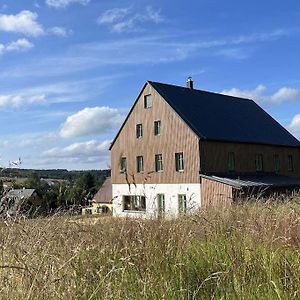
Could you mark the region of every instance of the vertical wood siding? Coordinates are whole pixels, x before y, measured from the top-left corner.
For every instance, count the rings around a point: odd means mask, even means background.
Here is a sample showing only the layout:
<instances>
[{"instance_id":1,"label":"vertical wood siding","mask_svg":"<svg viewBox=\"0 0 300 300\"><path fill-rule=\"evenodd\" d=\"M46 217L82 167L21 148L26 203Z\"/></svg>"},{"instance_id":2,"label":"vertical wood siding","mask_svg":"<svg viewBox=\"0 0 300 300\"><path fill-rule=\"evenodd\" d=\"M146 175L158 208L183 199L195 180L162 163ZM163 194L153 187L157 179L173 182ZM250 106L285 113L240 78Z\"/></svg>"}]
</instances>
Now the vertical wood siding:
<instances>
[{"instance_id":1,"label":"vertical wood siding","mask_svg":"<svg viewBox=\"0 0 300 300\"><path fill-rule=\"evenodd\" d=\"M119 170L120 157L127 157L127 169L128 179L130 183L134 182L138 184L145 183L200 183L199 174L200 165L199 148L199 139L194 133L181 119L167 103L153 88L150 84L147 84L141 94L137 102L115 142L111 150L112 178L112 183L117 184L127 183L125 174L121 174ZM184 172L176 172L175 167L175 152L183 152L184 156ZM162 154L163 158L163 172L155 172L155 154ZM144 156L144 172L141 174L136 172L136 156ZM144 95L151 94L153 103L151 108L144 109ZM158 137L154 135L154 121L161 120L161 133ZM136 138L136 124L142 124L143 128L143 137L139 139Z\"/></svg>"},{"instance_id":2,"label":"vertical wood siding","mask_svg":"<svg viewBox=\"0 0 300 300\"><path fill-rule=\"evenodd\" d=\"M265 172L274 172L275 170L274 155L277 154L280 159L280 170L279 174L296 178L300 178L300 149L291 147L265 145L253 144L237 143L210 141L201 141L201 165L202 169L201 172L228 172L228 152L235 152L235 166L236 172L256 172L255 163L255 158L256 154L263 154L263 163ZM288 155L293 155L294 172L288 171Z\"/></svg>"},{"instance_id":3,"label":"vertical wood siding","mask_svg":"<svg viewBox=\"0 0 300 300\"><path fill-rule=\"evenodd\" d=\"M203 208L216 207L220 206L225 207L230 206L233 200L233 189L231 186L227 185L211 180L204 178L202 178L201 183L201 207Z\"/></svg>"}]
</instances>

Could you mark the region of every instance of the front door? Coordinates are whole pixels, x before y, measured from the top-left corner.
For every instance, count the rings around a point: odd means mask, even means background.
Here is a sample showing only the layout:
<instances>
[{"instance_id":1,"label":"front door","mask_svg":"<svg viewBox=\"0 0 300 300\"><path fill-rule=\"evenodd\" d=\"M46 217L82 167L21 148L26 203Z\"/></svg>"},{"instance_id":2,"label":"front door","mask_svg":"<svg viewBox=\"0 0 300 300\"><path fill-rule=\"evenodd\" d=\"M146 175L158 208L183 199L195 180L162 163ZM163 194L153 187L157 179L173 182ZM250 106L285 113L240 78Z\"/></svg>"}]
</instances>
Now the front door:
<instances>
[{"instance_id":1,"label":"front door","mask_svg":"<svg viewBox=\"0 0 300 300\"><path fill-rule=\"evenodd\" d=\"M164 194L159 194L157 195L158 207L158 217L160 218L164 217L165 213L165 198Z\"/></svg>"}]
</instances>

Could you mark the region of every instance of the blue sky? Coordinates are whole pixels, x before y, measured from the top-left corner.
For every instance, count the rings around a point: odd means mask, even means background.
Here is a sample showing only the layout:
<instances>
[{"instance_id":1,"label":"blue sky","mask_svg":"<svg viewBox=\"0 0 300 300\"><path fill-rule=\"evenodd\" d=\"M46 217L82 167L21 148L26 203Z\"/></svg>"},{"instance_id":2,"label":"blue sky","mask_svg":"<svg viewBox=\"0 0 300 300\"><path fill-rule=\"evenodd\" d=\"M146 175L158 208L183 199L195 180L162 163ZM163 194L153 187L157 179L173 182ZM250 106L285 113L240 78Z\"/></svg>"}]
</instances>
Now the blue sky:
<instances>
[{"instance_id":1,"label":"blue sky","mask_svg":"<svg viewBox=\"0 0 300 300\"><path fill-rule=\"evenodd\" d=\"M21 157L23 168L48 168L93 169L107 168L110 164L108 147L145 81L149 80L184 85L187 77L192 75L196 88L250 98L256 101L283 125L299 137L300 133L300 59L300 1L238 1L226 0L154 1L134 0L130 1L96 0L0 0L0 128L0 164L4 166Z\"/></svg>"}]
</instances>

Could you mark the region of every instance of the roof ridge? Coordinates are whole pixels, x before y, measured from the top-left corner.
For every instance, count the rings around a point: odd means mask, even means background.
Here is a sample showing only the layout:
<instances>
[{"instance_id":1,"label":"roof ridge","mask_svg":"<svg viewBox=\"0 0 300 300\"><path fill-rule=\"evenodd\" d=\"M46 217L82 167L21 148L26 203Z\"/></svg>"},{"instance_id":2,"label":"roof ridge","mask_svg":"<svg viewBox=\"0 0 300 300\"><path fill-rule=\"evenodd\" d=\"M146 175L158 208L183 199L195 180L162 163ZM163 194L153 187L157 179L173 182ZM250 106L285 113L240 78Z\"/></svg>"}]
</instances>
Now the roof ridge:
<instances>
[{"instance_id":1,"label":"roof ridge","mask_svg":"<svg viewBox=\"0 0 300 300\"><path fill-rule=\"evenodd\" d=\"M215 92L204 90L198 89L194 89L196 88L191 89L187 87L173 84L166 83L154 81L148 80L146 81L151 84L153 83L156 84L165 85L169 86L183 89L192 91L204 93L216 95L228 98L232 98L236 100L236 99L243 100L251 101L255 102L253 99L240 97L224 94L223 94L219 92Z\"/></svg>"}]
</instances>

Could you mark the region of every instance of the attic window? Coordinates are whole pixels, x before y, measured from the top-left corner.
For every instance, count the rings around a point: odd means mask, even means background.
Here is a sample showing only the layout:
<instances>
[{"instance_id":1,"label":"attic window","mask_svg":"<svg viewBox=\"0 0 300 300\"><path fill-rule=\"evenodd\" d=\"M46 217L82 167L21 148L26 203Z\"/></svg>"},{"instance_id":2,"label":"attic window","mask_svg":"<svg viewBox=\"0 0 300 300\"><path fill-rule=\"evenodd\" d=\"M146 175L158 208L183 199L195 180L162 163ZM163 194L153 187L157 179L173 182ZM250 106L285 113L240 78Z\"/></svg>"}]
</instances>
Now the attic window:
<instances>
[{"instance_id":1,"label":"attic window","mask_svg":"<svg viewBox=\"0 0 300 300\"><path fill-rule=\"evenodd\" d=\"M278 154L275 154L274 157L274 163L275 171L277 174L280 170L280 159Z\"/></svg>"},{"instance_id":2,"label":"attic window","mask_svg":"<svg viewBox=\"0 0 300 300\"><path fill-rule=\"evenodd\" d=\"M120 162L120 173L125 173L127 168L127 164L126 157L121 157Z\"/></svg>"},{"instance_id":3,"label":"attic window","mask_svg":"<svg viewBox=\"0 0 300 300\"><path fill-rule=\"evenodd\" d=\"M151 94L147 94L149 95L145 95L144 98L144 108L151 108L152 106L152 99Z\"/></svg>"}]
</instances>

